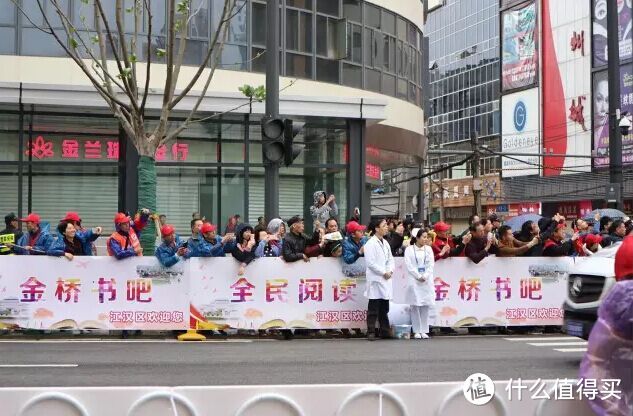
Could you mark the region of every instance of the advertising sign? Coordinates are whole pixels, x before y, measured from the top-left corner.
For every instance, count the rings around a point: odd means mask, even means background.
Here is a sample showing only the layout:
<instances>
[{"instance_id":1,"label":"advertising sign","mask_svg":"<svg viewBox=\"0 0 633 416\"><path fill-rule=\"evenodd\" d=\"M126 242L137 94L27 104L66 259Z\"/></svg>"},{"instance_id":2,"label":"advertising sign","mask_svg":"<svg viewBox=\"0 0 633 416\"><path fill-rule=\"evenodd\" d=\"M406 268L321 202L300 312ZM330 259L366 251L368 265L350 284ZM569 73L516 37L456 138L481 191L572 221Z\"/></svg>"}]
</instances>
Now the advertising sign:
<instances>
[{"instance_id":1,"label":"advertising sign","mask_svg":"<svg viewBox=\"0 0 633 416\"><path fill-rule=\"evenodd\" d=\"M607 14L607 0L593 0L593 66L597 68L608 65L608 43ZM633 56L632 17L632 0L617 0L619 17L619 51L621 60L628 59Z\"/></svg>"},{"instance_id":2,"label":"advertising sign","mask_svg":"<svg viewBox=\"0 0 633 416\"><path fill-rule=\"evenodd\" d=\"M594 73L593 86L593 114L594 118L593 129L593 146L595 154L598 158L594 159L594 167L605 167L609 166L609 97L608 75L606 71L598 73ZM621 111L633 114L633 67L631 64L620 67L620 85ZM622 154L623 164L633 164L633 133L626 136L622 136Z\"/></svg>"},{"instance_id":3,"label":"advertising sign","mask_svg":"<svg viewBox=\"0 0 633 416\"><path fill-rule=\"evenodd\" d=\"M591 129L590 125L591 113L591 54L589 38L591 19L590 2L579 2L575 0L542 0L542 82L542 146L547 152L559 155L570 155L591 156ZM543 161L543 176L555 176L591 171L590 158L574 158L567 156L544 156ZM575 13L568 13L572 8Z\"/></svg>"},{"instance_id":4,"label":"advertising sign","mask_svg":"<svg viewBox=\"0 0 633 416\"><path fill-rule=\"evenodd\" d=\"M502 90L507 91L532 85L537 81L538 67L537 23L536 3L532 3L502 12L503 36L502 71Z\"/></svg>"},{"instance_id":5,"label":"advertising sign","mask_svg":"<svg viewBox=\"0 0 633 416\"><path fill-rule=\"evenodd\" d=\"M67 329L98 329L119 330L126 329L171 330L185 328L189 321L189 263L182 263L171 269L163 269L154 257L131 258L120 262L108 257L76 257L72 262L62 258L42 256L2 256L0 270L0 327L11 328L15 327L52 330Z\"/></svg>"},{"instance_id":6,"label":"advertising sign","mask_svg":"<svg viewBox=\"0 0 633 416\"><path fill-rule=\"evenodd\" d=\"M65 259L42 256L3 256L0 260L0 328L64 329L149 330L241 328L253 330L279 328L366 328L367 300L365 296L364 258L351 265L345 265L338 259L327 258L289 264L278 258L260 258L248 265L243 275L238 274L239 263L231 258L190 259L166 270L152 257L119 261L106 257L77 257L71 263ZM561 307L566 291L565 273L574 262L574 258L496 258L491 256L477 265L467 258L446 259L436 263L434 272L435 310L431 323L440 326L529 325L562 325ZM408 279L403 258L395 258L393 319L408 319L408 305L403 304Z\"/></svg>"},{"instance_id":7,"label":"advertising sign","mask_svg":"<svg viewBox=\"0 0 633 416\"><path fill-rule=\"evenodd\" d=\"M539 124L540 114L538 88L528 90L502 96L502 152L527 153L540 154L540 143ZM513 177L539 174L540 156L514 156L502 157L502 177Z\"/></svg>"}]
</instances>

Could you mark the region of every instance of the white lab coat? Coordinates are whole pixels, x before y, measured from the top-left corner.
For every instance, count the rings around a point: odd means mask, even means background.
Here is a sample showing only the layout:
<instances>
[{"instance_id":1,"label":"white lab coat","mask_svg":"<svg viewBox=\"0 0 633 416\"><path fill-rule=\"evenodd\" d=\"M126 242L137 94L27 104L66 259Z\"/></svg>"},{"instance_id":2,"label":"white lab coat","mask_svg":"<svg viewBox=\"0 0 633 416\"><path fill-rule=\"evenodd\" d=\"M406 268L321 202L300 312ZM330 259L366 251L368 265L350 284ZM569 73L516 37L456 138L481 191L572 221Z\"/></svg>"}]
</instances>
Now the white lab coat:
<instances>
[{"instance_id":1,"label":"white lab coat","mask_svg":"<svg viewBox=\"0 0 633 416\"><path fill-rule=\"evenodd\" d=\"M395 267L394 261L389 243L384 238L381 242L375 235L368 240L364 247L364 254L366 266L366 285L365 296L369 299L383 299L388 300L393 298L393 279L385 279L383 275L388 271L393 272Z\"/></svg>"},{"instance_id":2,"label":"white lab coat","mask_svg":"<svg viewBox=\"0 0 633 416\"><path fill-rule=\"evenodd\" d=\"M434 306L435 302L434 277L434 255L431 247L426 245L421 248L414 244L405 249L404 258L407 275L407 285L405 293L405 302L410 305L419 306ZM424 267L424 273L419 272L420 267ZM424 282L417 279L424 278Z\"/></svg>"}]
</instances>

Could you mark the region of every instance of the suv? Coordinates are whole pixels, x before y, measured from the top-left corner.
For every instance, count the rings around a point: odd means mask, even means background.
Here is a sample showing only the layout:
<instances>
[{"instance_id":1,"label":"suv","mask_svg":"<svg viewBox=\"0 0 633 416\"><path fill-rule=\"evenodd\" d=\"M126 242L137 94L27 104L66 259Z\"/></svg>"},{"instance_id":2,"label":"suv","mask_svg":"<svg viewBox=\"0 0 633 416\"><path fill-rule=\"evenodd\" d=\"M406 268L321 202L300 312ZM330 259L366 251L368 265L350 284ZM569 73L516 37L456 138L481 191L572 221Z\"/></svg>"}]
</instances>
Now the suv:
<instances>
[{"instance_id":1,"label":"suv","mask_svg":"<svg viewBox=\"0 0 633 416\"><path fill-rule=\"evenodd\" d=\"M614 270L615 255L621 243L618 243L603 249L590 257L576 258L576 264L571 268L568 278L566 298L563 306L564 314L564 329L568 335L577 336L587 340L592 328L597 319L597 312L602 300L616 282Z\"/></svg>"}]
</instances>

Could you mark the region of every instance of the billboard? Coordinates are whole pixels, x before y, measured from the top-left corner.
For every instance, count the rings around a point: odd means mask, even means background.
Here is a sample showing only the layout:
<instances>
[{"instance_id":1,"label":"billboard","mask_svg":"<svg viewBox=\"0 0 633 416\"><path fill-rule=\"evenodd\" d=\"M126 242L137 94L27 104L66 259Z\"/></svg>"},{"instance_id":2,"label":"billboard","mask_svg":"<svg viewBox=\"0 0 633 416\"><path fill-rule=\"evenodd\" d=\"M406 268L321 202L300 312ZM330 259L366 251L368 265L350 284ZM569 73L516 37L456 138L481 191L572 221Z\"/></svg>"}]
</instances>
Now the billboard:
<instances>
[{"instance_id":1,"label":"billboard","mask_svg":"<svg viewBox=\"0 0 633 416\"><path fill-rule=\"evenodd\" d=\"M607 0L593 0L593 48L594 52L593 59L593 67L599 67L606 66L608 61L607 40L608 29L607 28ZM621 60L628 59L633 56L632 17L632 0L617 0L619 17L619 51Z\"/></svg>"},{"instance_id":2,"label":"billboard","mask_svg":"<svg viewBox=\"0 0 633 416\"><path fill-rule=\"evenodd\" d=\"M542 139L543 147L550 153L562 155L575 155L590 156L591 152L591 54L589 38L591 19L590 2L579 2L575 0L543 0L541 17L542 23L542 77L541 82L542 92L543 134ZM543 176L554 176L591 171L590 158L557 157L545 156L543 160ZM570 9L575 9L575 13L566 13Z\"/></svg>"},{"instance_id":3,"label":"billboard","mask_svg":"<svg viewBox=\"0 0 633 416\"><path fill-rule=\"evenodd\" d=\"M540 144L539 123L540 117L539 94L538 88L531 89L502 96L502 152L527 153L540 153ZM502 158L502 177L512 177L532 175L538 175L540 170L540 156L511 156Z\"/></svg>"},{"instance_id":4,"label":"billboard","mask_svg":"<svg viewBox=\"0 0 633 416\"><path fill-rule=\"evenodd\" d=\"M502 89L506 91L532 85L537 81L538 67L537 22L537 12L536 3L532 3L502 12L503 43L502 62Z\"/></svg>"},{"instance_id":5,"label":"billboard","mask_svg":"<svg viewBox=\"0 0 633 416\"><path fill-rule=\"evenodd\" d=\"M603 71L594 74L593 85L593 148L595 153L594 166L598 168L609 166L609 90L608 75L607 71ZM633 114L633 66L629 64L620 67L620 87L621 111ZM633 133L622 137L622 154L623 164L633 164Z\"/></svg>"}]
</instances>

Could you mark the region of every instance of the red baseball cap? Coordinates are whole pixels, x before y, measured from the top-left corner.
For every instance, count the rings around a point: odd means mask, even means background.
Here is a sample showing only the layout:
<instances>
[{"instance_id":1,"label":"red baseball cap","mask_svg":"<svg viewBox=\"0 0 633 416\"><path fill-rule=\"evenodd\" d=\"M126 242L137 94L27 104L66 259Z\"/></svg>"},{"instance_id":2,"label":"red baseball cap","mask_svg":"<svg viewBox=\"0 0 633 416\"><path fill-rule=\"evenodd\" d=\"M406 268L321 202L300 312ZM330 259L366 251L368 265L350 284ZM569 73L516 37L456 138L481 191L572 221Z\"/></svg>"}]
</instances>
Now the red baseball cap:
<instances>
[{"instance_id":1,"label":"red baseball cap","mask_svg":"<svg viewBox=\"0 0 633 416\"><path fill-rule=\"evenodd\" d=\"M207 222L203 224L200 230L201 233L204 234L208 232L211 232L216 231L217 227L213 224Z\"/></svg>"},{"instance_id":2,"label":"red baseball cap","mask_svg":"<svg viewBox=\"0 0 633 416\"><path fill-rule=\"evenodd\" d=\"M434 225L434 230L437 232L444 232L448 231L451 227L450 225L444 222L440 221Z\"/></svg>"},{"instance_id":3,"label":"red baseball cap","mask_svg":"<svg viewBox=\"0 0 633 416\"><path fill-rule=\"evenodd\" d=\"M348 234L352 234L357 231L364 231L366 230L366 226L362 225L355 221L350 221L346 226L346 231Z\"/></svg>"},{"instance_id":4,"label":"red baseball cap","mask_svg":"<svg viewBox=\"0 0 633 416\"><path fill-rule=\"evenodd\" d=\"M165 237L174 234L175 230L173 226L168 224L165 224L161 229L161 233L162 237Z\"/></svg>"},{"instance_id":5,"label":"red baseball cap","mask_svg":"<svg viewBox=\"0 0 633 416\"><path fill-rule=\"evenodd\" d=\"M125 214L120 212L116 214L114 218L114 223L118 225L118 224L129 223L131 220L131 218Z\"/></svg>"},{"instance_id":6,"label":"red baseball cap","mask_svg":"<svg viewBox=\"0 0 633 416\"><path fill-rule=\"evenodd\" d=\"M602 242L603 238L602 236L594 234L590 234L585 237L585 244L588 246L592 246L596 244L600 244Z\"/></svg>"},{"instance_id":7,"label":"red baseball cap","mask_svg":"<svg viewBox=\"0 0 633 416\"><path fill-rule=\"evenodd\" d=\"M76 212L67 212L65 216L62 220L63 221L70 221L81 222L81 219L78 213Z\"/></svg>"},{"instance_id":8,"label":"red baseball cap","mask_svg":"<svg viewBox=\"0 0 633 416\"><path fill-rule=\"evenodd\" d=\"M32 222L36 224L39 224L41 220L39 215L38 215L34 213L29 213L27 217L25 218L20 219L20 221L25 222Z\"/></svg>"}]
</instances>

